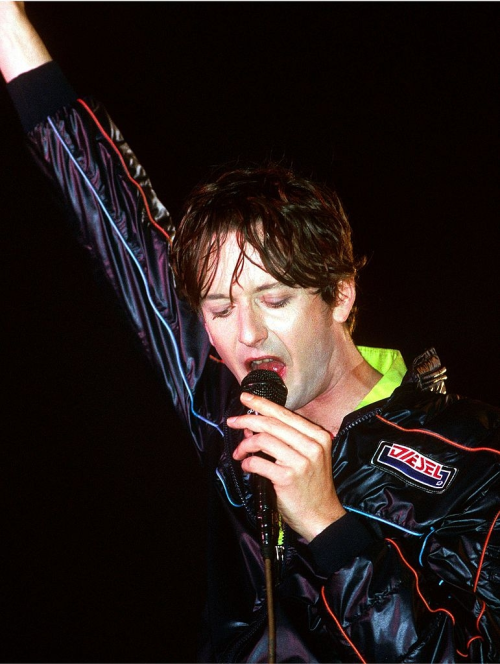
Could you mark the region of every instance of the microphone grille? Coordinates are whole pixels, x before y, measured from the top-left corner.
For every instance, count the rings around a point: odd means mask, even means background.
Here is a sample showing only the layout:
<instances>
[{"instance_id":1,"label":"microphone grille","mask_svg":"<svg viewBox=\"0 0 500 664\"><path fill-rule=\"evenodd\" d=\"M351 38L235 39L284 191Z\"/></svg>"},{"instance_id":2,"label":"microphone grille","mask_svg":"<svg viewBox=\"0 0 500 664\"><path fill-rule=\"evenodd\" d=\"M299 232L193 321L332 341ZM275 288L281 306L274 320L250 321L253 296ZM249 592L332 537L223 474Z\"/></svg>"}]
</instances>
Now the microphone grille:
<instances>
[{"instance_id":1,"label":"microphone grille","mask_svg":"<svg viewBox=\"0 0 500 664\"><path fill-rule=\"evenodd\" d=\"M250 372L243 380L241 384L241 392L247 392L267 399L279 405L284 406L286 402L288 390L284 382L276 372L268 370L258 369Z\"/></svg>"}]
</instances>

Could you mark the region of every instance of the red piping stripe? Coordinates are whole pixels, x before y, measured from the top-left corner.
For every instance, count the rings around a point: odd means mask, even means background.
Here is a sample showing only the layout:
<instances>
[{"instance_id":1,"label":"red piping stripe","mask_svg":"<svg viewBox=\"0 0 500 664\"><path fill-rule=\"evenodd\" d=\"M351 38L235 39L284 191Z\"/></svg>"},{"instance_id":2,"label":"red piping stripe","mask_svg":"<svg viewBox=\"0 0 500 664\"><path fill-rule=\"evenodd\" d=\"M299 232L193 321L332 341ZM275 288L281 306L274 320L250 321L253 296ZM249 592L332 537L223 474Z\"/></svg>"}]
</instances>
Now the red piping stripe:
<instances>
[{"instance_id":1,"label":"red piping stripe","mask_svg":"<svg viewBox=\"0 0 500 664\"><path fill-rule=\"evenodd\" d=\"M349 643L362 663L367 664L365 659L362 656L356 647L351 640L347 635L345 631L342 627L339 621L333 612L330 608L327 602L325 594L325 589L323 586L321 593L324 603L329 613L335 622L338 628L344 637Z\"/></svg>"},{"instance_id":2,"label":"red piping stripe","mask_svg":"<svg viewBox=\"0 0 500 664\"><path fill-rule=\"evenodd\" d=\"M431 436L460 449L469 452L478 452L485 451L500 455L500 451L495 449L486 447L470 448L455 442L442 436L441 435L431 431L423 429L410 429L402 427L392 422L377 414L376 417L383 422L401 431L409 433L419 433Z\"/></svg>"},{"instance_id":3,"label":"red piping stripe","mask_svg":"<svg viewBox=\"0 0 500 664\"><path fill-rule=\"evenodd\" d=\"M486 604L483 600L483 605L479 615L477 619L476 626L479 632L479 626L480 620L485 611L486 607ZM473 641L478 639L483 640L483 637L479 634L470 638L467 644L467 650L469 650L470 646ZM457 653L463 657L469 656L468 655L468 653L464 654L457 649Z\"/></svg>"},{"instance_id":4,"label":"red piping stripe","mask_svg":"<svg viewBox=\"0 0 500 664\"><path fill-rule=\"evenodd\" d=\"M154 219L150 211L147 199L139 183L131 176L120 152L109 135L105 131L97 118L86 103L82 99L78 99L78 101L86 110L92 118L103 135L117 154L126 174L129 179L138 189L143 199L148 217L150 221L166 238L171 245L172 241L169 235Z\"/></svg>"},{"instance_id":5,"label":"red piping stripe","mask_svg":"<svg viewBox=\"0 0 500 664\"><path fill-rule=\"evenodd\" d=\"M418 577L417 573L406 560L402 553L400 548L395 541L389 538L386 538L386 541L390 542L396 549L405 565L410 569L414 576L416 581L416 586L417 592L426 607L429 611L433 613L441 611L447 614L451 619L453 624L455 624L455 619L453 615L446 609L442 608L434 609L431 608L422 594L420 590Z\"/></svg>"},{"instance_id":6,"label":"red piping stripe","mask_svg":"<svg viewBox=\"0 0 500 664\"><path fill-rule=\"evenodd\" d=\"M473 587L473 591L476 592L477 587L479 580L480 574L484 559L485 553L489 543L495 524L498 519L500 515L500 510L496 515L491 525L487 535L481 556L480 561L477 572L475 582Z\"/></svg>"},{"instance_id":7,"label":"red piping stripe","mask_svg":"<svg viewBox=\"0 0 500 664\"><path fill-rule=\"evenodd\" d=\"M441 611L447 614L451 619L453 624L455 624L455 618L449 611L443 608L433 609L429 605L422 594L419 587L419 582L417 573L407 561L403 555L401 550L394 540L386 538L396 549L405 565L408 567L415 577L417 592L427 609L433 613ZM335 615L328 605L325 594L324 586L321 591L322 597L326 608L344 637L349 643L363 664L367 663L363 658L360 653L346 633ZM481 618L485 611L486 607L485 601L477 620L477 627L478 631ZM471 643L477 639L484 639L480 634L470 638L467 644L468 651ZM488 535L487 542L491 534L494 524L500 515L500 511L496 516ZM463 657L467 657L468 653L463 653L457 649L456 652Z\"/></svg>"},{"instance_id":8,"label":"red piping stripe","mask_svg":"<svg viewBox=\"0 0 500 664\"><path fill-rule=\"evenodd\" d=\"M477 619L476 626L479 632L479 627L480 621L486 609L486 604L484 600L483 602L483 606L481 611Z\"/></svg>"},{"instance_id":9,"label":"red piping stripe","mask_svg":"<svg viewBox=\"0 0 500 664\"><path fill-rule=\"evenodd\" d=\"M412 572L415 577L416 581L416 587L418 594L422 600L424 604L429 611L433 613L441 611L444 612L451 618L453 625L455 624L455 619L453 615L447 610L443 608L431 609L431 608L420 591L419 585L418 576L416 572L406 560L403 555L399 547L393 539L387 538L385 539L392 543L397 550L401 558L405 564ZM470 639L467 645L467 649L468 649L472 641L478 638L482 639L481 635L476 635ZM469 655L461 652L457 649L456 652L463 657L467 657ZM484 611L485 606L478 619L478 625L479 623L479 619Z\"/></svg>"},{"instance_id":10,"label":"red piping stripe","mask_svg":"<svg viewBox=\"0 0 500 664\"><path fill-rule=\"evenodd\" d=\"M472 637L467 644L467 649L469 649L472 642L473 641L477 639L483 640L483 637L479 635L475 635L477 636Z\"/></svg>"}]
</instances>

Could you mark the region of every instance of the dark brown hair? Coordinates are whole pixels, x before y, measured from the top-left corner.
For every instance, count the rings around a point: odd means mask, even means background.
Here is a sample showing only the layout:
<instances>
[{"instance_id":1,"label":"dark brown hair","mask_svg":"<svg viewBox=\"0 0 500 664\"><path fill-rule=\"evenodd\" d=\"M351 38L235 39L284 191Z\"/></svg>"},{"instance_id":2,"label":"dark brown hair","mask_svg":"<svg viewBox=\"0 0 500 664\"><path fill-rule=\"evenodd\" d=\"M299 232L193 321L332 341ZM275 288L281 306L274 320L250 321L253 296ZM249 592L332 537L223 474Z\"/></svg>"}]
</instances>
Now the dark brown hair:
<instances>
[{"instance_id":1,"label":"dark brown hair","mask_svg":"<svg viewBox=\"0 0 500 664\"><path fill-rule=\"evenodd\" d=\"M232 170L214 180L195 189L187 200L184 215L174 239L172 264L179 289L194 309L198 310L214 279L222 246L230 233L235 233L241 252L233 276L232 283L236 282L247 256L245 249L249 245L257 251L267 272L285 285L315 289L331 307L337 302L339 281L355 278L364 261L354 259L351 237L351 229L338 196L328 188L298 176L290 170L277 164L263 167ZM352 332L354 321L354 307L347 323Z\"/></svg>"}]
</instances>

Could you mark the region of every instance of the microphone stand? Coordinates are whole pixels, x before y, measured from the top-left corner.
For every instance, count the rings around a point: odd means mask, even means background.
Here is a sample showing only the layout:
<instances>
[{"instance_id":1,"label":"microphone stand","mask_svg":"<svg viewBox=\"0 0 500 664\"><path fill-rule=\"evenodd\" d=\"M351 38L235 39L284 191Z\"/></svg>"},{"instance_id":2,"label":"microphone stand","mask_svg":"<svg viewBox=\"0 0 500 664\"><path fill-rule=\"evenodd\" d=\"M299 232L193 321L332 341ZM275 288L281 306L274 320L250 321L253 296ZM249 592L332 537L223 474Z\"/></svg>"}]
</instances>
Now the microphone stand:
<instances>
[{"instance_id":1,"label":"microphone stand","mask_svg":"<svg viewBox=\"0 0 500 664\"><path fill-rule=\"evenodd\" d=\"M255 495L257 523L261 540L261 550L264 563L266 590L266 597L268 609L268 663L272 664L276 663L276 628L274 611L273 580L273 564L275 556L275 538L277 530L277 513L274 507L275 501L274 491L271 482L265 478L255 475Z\"/></svg>"},{"instance_id":2,"label":"microphone stand","mask_svg":"<svg viewBox=\"0 0 500 664\"><path fill-rule=\"evenodd\" d=\"M266 591L268 610L268 660L269 664L275 664L276 660L276 629L274 613L273 583L272 576L272 560L269 558L264 558L266 585Z\"/></svg>"}]
</instances>

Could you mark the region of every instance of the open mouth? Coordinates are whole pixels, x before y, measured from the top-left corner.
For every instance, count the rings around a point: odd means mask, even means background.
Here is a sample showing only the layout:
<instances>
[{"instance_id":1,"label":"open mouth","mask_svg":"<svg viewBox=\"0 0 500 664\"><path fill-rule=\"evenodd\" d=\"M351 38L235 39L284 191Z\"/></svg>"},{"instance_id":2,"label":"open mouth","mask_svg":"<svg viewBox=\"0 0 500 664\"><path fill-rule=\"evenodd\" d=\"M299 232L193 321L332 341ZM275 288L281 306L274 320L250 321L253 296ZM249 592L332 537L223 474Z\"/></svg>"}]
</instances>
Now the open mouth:
<instances>
[{"instance_id":1,"label":"open mouth","mask_svg":"<svg viewBox=\"0 0 500 664\"><path fill-rule=\"evenodd\" d=\"M247 366L250 371L258 369L261 370L267 370L276 372L282 378L285 370L285 364L279 360L275 358L269 357L255 360L247 362Z\"/></svg>"}]
</instances>

